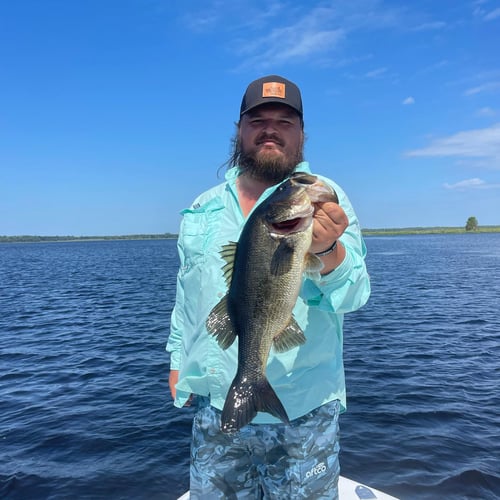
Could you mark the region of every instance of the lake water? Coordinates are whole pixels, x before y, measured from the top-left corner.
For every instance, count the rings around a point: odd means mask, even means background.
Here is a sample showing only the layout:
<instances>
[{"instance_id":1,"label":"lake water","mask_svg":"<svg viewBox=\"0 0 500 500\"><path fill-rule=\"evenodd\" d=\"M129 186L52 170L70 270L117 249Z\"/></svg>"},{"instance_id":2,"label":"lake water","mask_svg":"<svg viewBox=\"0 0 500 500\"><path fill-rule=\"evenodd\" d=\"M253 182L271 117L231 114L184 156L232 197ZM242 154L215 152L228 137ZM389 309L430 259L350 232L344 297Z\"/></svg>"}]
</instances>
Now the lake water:
<instances>
[{"instance_id":1,"label":"lake water","mask_svg":"<svg viewBox=\"0 0 500 500\"><path fill-rule=\"evenodd\" d=\"M192 409L175 410L167 388L168 357L164 350L174 298L178 262L174 240L0 244L0 498L13 499L174 499L188 488L188 460ZM342 474L406 499L495 499L500 497L500 234L366 237L373 292L368 306L345 318L345 358L348 389L348 411L341 418Z\"/></svg>"}]
</instances>

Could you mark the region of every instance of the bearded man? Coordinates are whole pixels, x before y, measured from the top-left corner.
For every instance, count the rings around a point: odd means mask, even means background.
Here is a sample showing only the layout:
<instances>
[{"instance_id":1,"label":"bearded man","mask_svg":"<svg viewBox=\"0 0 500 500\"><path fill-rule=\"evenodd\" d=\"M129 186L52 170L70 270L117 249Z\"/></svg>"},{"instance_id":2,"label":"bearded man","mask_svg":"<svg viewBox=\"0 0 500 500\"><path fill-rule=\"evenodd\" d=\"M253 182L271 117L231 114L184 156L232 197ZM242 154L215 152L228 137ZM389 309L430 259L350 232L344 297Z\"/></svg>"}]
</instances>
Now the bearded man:
<instances>
[{"instance_id":1,"label":"bearded man","mask_svg":"<svg viewBox=\"0 0 500 500\"><path fill-rule=\"evenodd\" d=\"M365 262L366 249L355 213L344 191L333 180L318 176L336 192L339 201L317 202L314 209L312 241L309 252L320 258L323 266L317 277L305 276L292 314L306 337L304 344L284 352L270 351L265 373L283 405L290 420L287 424L266 412L259 412L251 422L235 432L228 433L221 431L221 412L238 364L237 342L224 350L207 330L206 322L211 310L227 292L220 253L223 246L237 240L252 210L269 197L283 181L298 172L311 173L308 163L303 160L304 130L302 98L299 88L292 82L278 75L270 75L251 82L241 101L240 116L225 182L198 196L190 207L184 210L178 241L180 264L177 283L177 292L167 349L170 353L169 386L177 408L196 403L198 409L194 419L191 451L190 494L193 499L229 498L298 498L330 499L338 497L339 459L338 416L346 407L345 381L342 355L343 315L363 307L371 293Z\"/></svg>"}]
</instances>

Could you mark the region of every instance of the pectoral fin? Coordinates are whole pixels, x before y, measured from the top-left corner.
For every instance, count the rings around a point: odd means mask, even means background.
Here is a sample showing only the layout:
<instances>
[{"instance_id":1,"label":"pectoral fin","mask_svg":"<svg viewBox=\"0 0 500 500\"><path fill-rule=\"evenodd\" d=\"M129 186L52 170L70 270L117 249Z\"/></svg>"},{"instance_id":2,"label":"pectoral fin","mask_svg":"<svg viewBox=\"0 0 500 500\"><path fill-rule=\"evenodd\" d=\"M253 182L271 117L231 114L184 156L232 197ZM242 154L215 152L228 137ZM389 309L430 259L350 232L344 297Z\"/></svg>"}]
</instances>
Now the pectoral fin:
<instances>
[{"instance_id":1,"label":"pectoral fin","mask_svg":"<svg viewBox=\"0 0 500 500\"><path fill-rule=\"evenodd\" d=\"M307 253L304 258L304 272L307 277L314 279L318 279L319 273L323 268L324 266L320 258L315 255L311 253Z\"/></svg>"},{"instance_id":2,"label":"pectoral fin","mask_svg":"<svg viewBox=\"0 0 500 500\"><path fill-rule=\"evenodd\" d=\"M279 244L274 253L272 258L270 267L270 271L273 276L279 276L287 273L291 270L292 260L293 254L295 250L293 246L285 239L281 239Z\"/></svg>"},{"instance_id":3,"label":"pectoral fin","mask_svg":"<svg viewBox=\"0 0 500 500\"><path fill-rule=\"evenodd\" d=\"M287 327L273 339L273 343L274 349L278 352L284 352L303 344L306 342L306 339L303 332L301 328L293 317L292 317Z\"/></svg>"}]
</instances>

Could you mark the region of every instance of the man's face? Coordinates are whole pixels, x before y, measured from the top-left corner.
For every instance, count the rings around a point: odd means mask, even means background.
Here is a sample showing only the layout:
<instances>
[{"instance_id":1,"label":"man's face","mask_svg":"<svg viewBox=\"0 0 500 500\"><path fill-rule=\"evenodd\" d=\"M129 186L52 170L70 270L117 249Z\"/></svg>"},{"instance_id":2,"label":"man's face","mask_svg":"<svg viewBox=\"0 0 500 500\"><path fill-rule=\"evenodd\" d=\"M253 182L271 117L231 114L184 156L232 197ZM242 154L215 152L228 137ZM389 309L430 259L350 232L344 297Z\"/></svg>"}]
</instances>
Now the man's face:
<instances>
[{"instance_id":1,"label":"man's face","mask_svg":"<svg viewBox=\"0 0 500 500\"><path fill-rule=\"evenodd\" d=\"M279 182L292 173L298 163L302 162L304 137L301 119L297 113L289 106L277 103L268 103L260 106L244 114L241 119L238 135L241 152L240 168L254 177L269 182Z\"/></svg>"}]
</instances>

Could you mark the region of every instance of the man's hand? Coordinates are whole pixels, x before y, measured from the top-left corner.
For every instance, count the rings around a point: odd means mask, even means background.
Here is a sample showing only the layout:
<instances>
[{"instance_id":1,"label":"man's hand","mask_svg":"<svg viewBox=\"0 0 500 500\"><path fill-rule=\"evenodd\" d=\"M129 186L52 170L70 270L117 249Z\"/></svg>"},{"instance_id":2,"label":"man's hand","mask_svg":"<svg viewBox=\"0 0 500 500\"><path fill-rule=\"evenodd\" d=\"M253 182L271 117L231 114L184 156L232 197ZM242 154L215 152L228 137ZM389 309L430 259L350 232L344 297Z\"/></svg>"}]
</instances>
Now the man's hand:
<instances>
[{"instance_id":1,"label":"man's hand","mask_svg":"<svg viewBox=\"0 0 500 500\"><path fill-rule=\"evenodd\" d=\"M179 371L177 370L171 370L169 374L169 386L172 397L175 401L176 394L176 390L175 385L177 384L179 376Z\"/></svg>"},{"instance_id":2,"label":"man's hand","mask_svg":"<svg viewBox=\"0 0 500 500\"><path fill-rule=\"evenodd\" d=\"M316 203L313 224L313 238L311 248L312 253L322 252L331 246L344 232L348 225L348 219L343 209L337 204L333 202L325 202L321 203Z\"/></svg>"},{"instance_id":3,"label":"man's hand","mask_svg":"<svg viewBox=\"0 0 500 500\"><path fill-rule=\"evenodd\" d=\"M176 387L175 387L178 381L179 375L179 370L171 370L169 374L169 386L172 397L175 401L176 393ZM190 406L193 398L193 395L191 394L188 401L186 402L184 406Z\"/></svg>"},{"instance_id":4,"label":"man's hand","mask_svg":"<svg viewBox=\"0 0 500 500\"><path fill-rule=\"evenodd\" d=\"M315 210L313 224L313 234L310 252L315 253L323 252L332 246L334 242L338 240L348 226L349 222L344 210L337 203L331 202L320 202L315 204ZM336 246L333 252L321 258L324 266L320 274L326 274L336 268L343 260L345 256L345 249L339 242Z\"/></svg>"}]
</instances>

